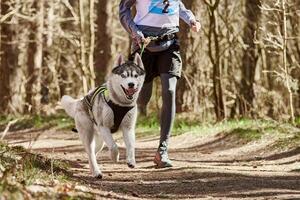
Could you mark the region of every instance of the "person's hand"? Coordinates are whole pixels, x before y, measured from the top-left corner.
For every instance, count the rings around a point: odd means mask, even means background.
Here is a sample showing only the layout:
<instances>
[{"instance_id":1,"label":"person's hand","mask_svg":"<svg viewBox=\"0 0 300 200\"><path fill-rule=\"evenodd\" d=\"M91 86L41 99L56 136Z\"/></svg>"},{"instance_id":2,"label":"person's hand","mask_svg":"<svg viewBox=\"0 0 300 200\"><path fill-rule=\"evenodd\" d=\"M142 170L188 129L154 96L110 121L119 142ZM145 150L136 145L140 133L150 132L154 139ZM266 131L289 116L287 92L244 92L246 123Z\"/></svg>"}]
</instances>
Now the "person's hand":
<instances>
[{"instance_id":1,"label":"person's hand","mask_svg":"<svg viewBox=\"0 0 300 200\"><path fill-rule=\"evenodd\" d=\"M146 39L141 31L137 31L136 33L133 33L132 37L134 41L134 43L140 47L140 49L142 45Z\"/></svg>"},{"instance_id":2,"label":"person's hand","mask_svg":"<svg viewBox=\"0 0 300 200\"><path fill-rule=\"evenodd\" d=\"M200 31L201 27L201 23L198 21L193 22L191 23L191 27L192 31L198 33Z\"/></svg>"},{"instance_id":3,"label":"person's hand","mask_svg":"<svg viewBox=\"0 0 300 200\"><path fill-rule=\"evenodd\" d=\"M147 38L143 38L142 40L142 44L144 44L146 48L146 46L151 42L151 40L148 36Z\"/></svg>"}]
</instances>

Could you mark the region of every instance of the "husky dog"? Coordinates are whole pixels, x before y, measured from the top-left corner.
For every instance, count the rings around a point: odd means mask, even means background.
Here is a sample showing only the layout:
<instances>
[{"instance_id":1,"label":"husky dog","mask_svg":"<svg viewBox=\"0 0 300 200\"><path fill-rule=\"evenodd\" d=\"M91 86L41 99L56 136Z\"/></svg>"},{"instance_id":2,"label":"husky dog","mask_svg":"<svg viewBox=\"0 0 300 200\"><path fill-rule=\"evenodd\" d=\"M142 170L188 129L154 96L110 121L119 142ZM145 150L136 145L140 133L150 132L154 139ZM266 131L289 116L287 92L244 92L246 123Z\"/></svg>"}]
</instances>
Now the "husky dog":
<instances>
[{"instance_id":1,"label":"husky dog","mask_svg":"<svg viewBox=\"0 0 300 200\"><path fill-rule=\"evenodd\" d=\"M97 164L96 155L103 147L105 142L109 149L111 159L115 162L119 162L119 154L118 147L111 134L119 129L123 131L123 137L126 147L126 156L127 164L130 168L134 168L136 164L135 157L135 126L137 115L137 108L136 103L139 93L144 81L145 75L144 67L140 56L136 54L133 61L127 61L125 62L122 55L118 57L105 85L91 91L84 98L76 99L66 95L62 97L61 103L67 114L74 118L77 131L87 153L89 162L90 170L93 176L102 179L102 173Z\"/></svg>"}]
</instances>

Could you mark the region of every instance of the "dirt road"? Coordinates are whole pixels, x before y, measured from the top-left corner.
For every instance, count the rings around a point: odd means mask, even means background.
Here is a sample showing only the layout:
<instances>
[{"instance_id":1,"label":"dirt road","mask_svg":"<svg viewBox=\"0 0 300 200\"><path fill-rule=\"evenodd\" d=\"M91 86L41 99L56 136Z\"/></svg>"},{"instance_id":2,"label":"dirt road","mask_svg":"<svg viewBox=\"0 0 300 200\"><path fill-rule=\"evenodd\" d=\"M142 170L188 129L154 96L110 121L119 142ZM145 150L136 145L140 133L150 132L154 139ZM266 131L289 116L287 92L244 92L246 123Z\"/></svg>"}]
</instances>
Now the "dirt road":
<instances>
[{"instance_id":1,"label":"dirt road","mask_svg":"<svg viewBox=\"0 0 300 200\"><path fill-rule=\"evenodd\" d=\"M98 156L98 162L104 175L102 180L91 178L88 167L86 155L78 139L78 135L69 131L48 130L44 131L24 130L7 135L8 142L13 145L22 145L38 153L67 161L71 163L74 179L80 181L89 188L88 192L93 193L96 199L187 199L191 198L224 199L300 199L300 147L281 152L271 151L267 147L274 141L267 137L255 142L247 142L234 138L227 134L219 133L215 135L205 136L190 134L186 134L172 138L170 154L175 167L168 169L156 169L152 161L157 144L158 138L154 137L138 138L136 151L137 167L130 170L125 163L125 149L120 135L115 135L121 150L121 163L114 164L109 159L106 147Z\"/></svg>"}]
</instances>

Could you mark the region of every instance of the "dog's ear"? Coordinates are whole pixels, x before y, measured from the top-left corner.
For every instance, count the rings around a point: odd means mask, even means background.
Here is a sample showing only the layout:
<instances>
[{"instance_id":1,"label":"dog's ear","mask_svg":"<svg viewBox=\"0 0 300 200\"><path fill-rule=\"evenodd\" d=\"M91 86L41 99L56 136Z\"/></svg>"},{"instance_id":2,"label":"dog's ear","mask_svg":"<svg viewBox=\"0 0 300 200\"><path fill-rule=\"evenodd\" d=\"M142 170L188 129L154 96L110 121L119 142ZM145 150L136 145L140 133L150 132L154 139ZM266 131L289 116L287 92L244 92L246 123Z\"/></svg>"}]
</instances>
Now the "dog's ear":
<instances>
[{"instance_id":1,"label":"dog's ear","mask_svg":"<svg viewBox=\"0 0 300 200\"><path fill-rule=\"evenodd\" d=\"M122 54L119 54L116 60L115 61L113 68L113 69L125 63L125 62L124 58Z\"/></svg>"},{"instance_id":2,"label":"dog's ear","mask_svg":"<svg viewBox=\"0 0 300 200\"><path fill-rule=\"evenodd\" d=\"M134 59L134 63L144 70L144 66L141 58L139 54L137 53L136 52Z\"/></svg>"}]
</instances>

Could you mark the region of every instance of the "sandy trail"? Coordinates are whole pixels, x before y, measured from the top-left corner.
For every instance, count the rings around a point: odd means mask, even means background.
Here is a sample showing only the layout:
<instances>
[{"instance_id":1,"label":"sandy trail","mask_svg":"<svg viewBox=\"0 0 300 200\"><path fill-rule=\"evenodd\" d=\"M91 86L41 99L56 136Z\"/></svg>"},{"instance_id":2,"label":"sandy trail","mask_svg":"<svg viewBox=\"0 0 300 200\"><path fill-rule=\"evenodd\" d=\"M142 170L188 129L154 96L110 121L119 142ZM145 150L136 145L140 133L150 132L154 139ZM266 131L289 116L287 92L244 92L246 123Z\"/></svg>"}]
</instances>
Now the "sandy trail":
<instances>
[{"instance_id":1,"label":"sandy trail","mask_svg":"<svg viewBox=\"0 0 300 200\"><path fill-rule=\"evenodd\" d=\"M96 180L90 176L86 155L76 134L69 131L58 131L53 129L44 131L28 130L15 132L8 135L7 139L11 145L20 145L42 154L70 162L75 180L83 181L84 185L88 186L97 199L187 199L191 198L224 199L300 199L300 172L293 172L294 169L300 169L300 147L286 152L270 152L266 150L266 146L274 141L268 137L256 142L246 143L242 141L238 141L228 135L220 134L209 136L197 136L193 134L186 134L172 138L170 144L172 148L169 153L175 167L168 169L156 169L152 161L158 141L157 137L137 138L136 158L138 166L134 169L129 169L125 163L125 149L120 135L115 135L121 150L120 163L115 164L110 161L106 147L98 156L98 162L104 175L103 180Z\"/></svg>"}]
</instances>

